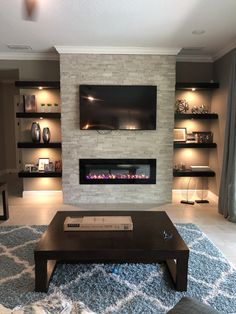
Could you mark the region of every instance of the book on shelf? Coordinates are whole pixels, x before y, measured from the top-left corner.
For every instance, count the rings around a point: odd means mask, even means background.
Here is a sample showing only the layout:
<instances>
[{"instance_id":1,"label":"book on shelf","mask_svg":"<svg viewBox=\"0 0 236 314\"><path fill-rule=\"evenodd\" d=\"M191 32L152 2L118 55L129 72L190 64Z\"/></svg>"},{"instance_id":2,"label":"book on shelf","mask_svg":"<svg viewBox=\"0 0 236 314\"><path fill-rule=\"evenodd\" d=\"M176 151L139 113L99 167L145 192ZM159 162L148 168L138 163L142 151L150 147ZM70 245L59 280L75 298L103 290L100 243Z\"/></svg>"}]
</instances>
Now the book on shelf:
<instances>
[{"instance_id":1,"label":"book on shelf","mask_svg":"<svg viewBox=\"0 0 236 314\"><path fill-rule=\"evenodd\" d=\"M207 171L211 170L209 166L190 166L190 169L193 171Z\"/></svg>"},{"instance_id":2,"label":"book on shelf","mask_svg":"<svg viewBox=\"0 0 236 314\"><path fill-rule=\"evenodd\" d=\"M132 231L133 229L133 225L132 218L129 216L82 216L78 217L66 217L65 221L64 222L64 231Z\"/></svg>"}]
</instances>

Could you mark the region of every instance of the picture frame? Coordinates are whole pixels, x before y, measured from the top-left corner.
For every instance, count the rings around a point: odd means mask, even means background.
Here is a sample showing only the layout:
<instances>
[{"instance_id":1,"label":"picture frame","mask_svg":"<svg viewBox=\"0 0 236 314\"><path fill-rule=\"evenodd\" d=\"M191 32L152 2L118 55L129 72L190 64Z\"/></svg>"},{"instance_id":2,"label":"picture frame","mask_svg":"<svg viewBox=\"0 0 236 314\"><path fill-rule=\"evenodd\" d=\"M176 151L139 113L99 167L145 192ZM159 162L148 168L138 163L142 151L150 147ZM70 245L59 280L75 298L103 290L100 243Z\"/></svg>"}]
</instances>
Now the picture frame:
<instances>
[{"instance_id":1,"label":"picture frame","mask_svg":"<svg viewBox=\"0 0 236 314\"><path fill-rule=\"evenodd\" d=\"M24 106L24 112L28 113L37 112L36 100L36 96L34 95L25 95L23 96Z\"/></svg>"},{"instance_id":2,"label":"picture frame","mask_svg":"<svg viewBox=\"0 0 236 314\"><path fill-rule=\"evenodd\" d=\"M62 164L60 160L59 161L55 161L55 171L57 172L61 172L62 170Z\"/></svg>"},{"instance_id":3,"label":"picture frame","mask_svg":"<svg viewBox=\"0 0 236 314\"><path fill-rule=\"evenodd\" d=\"M44 170L45 172L49 172L49 164L44 164Z\"/></svg>"},{"instance_id":4,"label":"picture frame","mask_svg":"<svg viewBox=\"0 0 236 314\"><path fill-rule=\"evenodd\" d=\"M45 171L45 165L49 165L49 158L39 158L38 161L38 171Z\"/></svg>"},{"instance_id":5,"label":"picture frame","mask_svg":"<svg viewBox=\"0 0 236 314\"><path fill-rule=\"evenodd\" d=\"M24 167L24 171L27 172L32 172L32 170L34 166L34 164L25 164Z\"/></svg>"},{"instance_id":6,"label":"picture frame","mask_svg":"<svg viewBox=\"0 0 236 314\"><path fill-rule=\"evenodd\" d=\"M52 172L56 171L55 170L55 166L53 162L49 162L49 170L47 171Z\"/></svg>"},{"instance_id":7,"label":"picture frame","mask_svg":"<svg viewBox=\"0 0 236 314\"><path fill-rule=\"evenodd\" d=\"M39 166L35 165L31 168L31 172L38 172L38 167Z\"/></svg>"},{"instance_id":8,"label":"picture frame","mask_svg":"<svg viewBox=\"0 0 236 314\"><path fill-rule=\"evenodd\" d=\"M174 128L173 136L174 138L174 142L186 142L187 135L186 135L187 133L186 128Z\"/></svg>"},{"instance_id":9,"label":"picture frame","mask_svg":"<svg viewBox=\"0 0 236 314\"><path fill-rule=\"evenodd\" d=\"M199 143L213 143L213 132L209 131L210 132L202 132L196 131L198 132L193 132L194 136L195 134L196 142Z\"/></svg>"}]
</instances>

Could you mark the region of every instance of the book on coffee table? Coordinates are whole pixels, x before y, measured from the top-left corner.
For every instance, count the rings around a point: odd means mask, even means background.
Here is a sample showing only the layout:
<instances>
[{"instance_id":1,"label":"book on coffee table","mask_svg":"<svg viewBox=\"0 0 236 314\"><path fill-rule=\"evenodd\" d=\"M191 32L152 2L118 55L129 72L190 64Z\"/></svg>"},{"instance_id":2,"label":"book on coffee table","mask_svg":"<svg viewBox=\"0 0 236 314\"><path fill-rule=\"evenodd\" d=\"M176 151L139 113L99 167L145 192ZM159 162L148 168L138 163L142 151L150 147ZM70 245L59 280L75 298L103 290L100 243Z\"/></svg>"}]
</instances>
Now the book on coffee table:
<instances>
[{"instance_id":1,"label":"book on coffee table","mask_svg":"<svg viewBox=\"0 0 236 314\"><path fill-rule=\"evenodd\" d=\"M133 225L131 216L82 216L80 217L66 217L65 221L64 222L64 231L132 231L133 229Z\"/></svg>"}]
</instances>

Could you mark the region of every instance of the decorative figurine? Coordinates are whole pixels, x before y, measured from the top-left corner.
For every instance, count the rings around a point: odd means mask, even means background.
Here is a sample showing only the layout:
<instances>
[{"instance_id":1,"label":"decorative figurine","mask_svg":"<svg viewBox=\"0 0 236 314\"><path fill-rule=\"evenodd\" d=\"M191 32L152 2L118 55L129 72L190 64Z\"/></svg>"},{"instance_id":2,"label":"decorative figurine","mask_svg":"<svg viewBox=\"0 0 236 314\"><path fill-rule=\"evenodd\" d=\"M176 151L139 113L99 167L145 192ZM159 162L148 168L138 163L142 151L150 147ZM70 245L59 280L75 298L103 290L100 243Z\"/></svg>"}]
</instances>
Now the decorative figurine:
<instances>
[{"instance_id":1,"label":"decorative figurine","mask_svg":"<svg viewBox=\"0 0 236 314\"><path fill-rule=\"evenodd\" d=\"M199 108L199 113L203 114L207 114L208 112L207 108L205 104L202 104Z\"/></svg>"},{"instance_id":2,"label":"decorative figurine","mask_svg":"<svg viewBox=\"0 0 236 314\"><path fill-rule=\"evenodd\" d=\"M175 104L175 112L178 113L186 113L188 111L189 107L188 102L184 99L178 99Z\"/></svg>"},{"instance_id":3,"label":"decorative figurine","mask_svg":"<svg viewBox=\"0 0 236 314\"><path fill-rule=\"evenodd\" d=\"M199 113L199 109L198 106L193 106L193 108L191 110L193 114L198 114Z\"/></svg>"}]
</instances>

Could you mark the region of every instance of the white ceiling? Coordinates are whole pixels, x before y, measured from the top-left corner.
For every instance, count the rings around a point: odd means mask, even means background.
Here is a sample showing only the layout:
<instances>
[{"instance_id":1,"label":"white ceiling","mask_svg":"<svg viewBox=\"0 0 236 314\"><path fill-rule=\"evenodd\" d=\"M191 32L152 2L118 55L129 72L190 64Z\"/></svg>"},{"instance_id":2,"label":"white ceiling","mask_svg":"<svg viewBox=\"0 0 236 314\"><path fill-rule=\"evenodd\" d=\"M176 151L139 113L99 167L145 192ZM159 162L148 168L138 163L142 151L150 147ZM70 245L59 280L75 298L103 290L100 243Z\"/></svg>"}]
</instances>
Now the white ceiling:
<instances>
[{"instance_id":1,"label":"white ceiling","mask_svg":"<svg viewBox=\"0 0 236 314\"><path fill-rule=\"evenodd\" d=\"M22 16L23 0L0 0L0 59L13 58L17 54L24 52L11 50L6 45L11 44L29 45L33 49L27 53L33 58L34 53L42 53L55 52L54 46L67 46L67 52L73 47L73 51L94 51L125 52L159 52L174 54L182 48L181 54L190 55L205 59L217 58L236 46L236 0L38 0L38 12L36 21L24 20ZM205 30L204 35L193 35L192 30Z\"/></svg>"}]
</instances>

